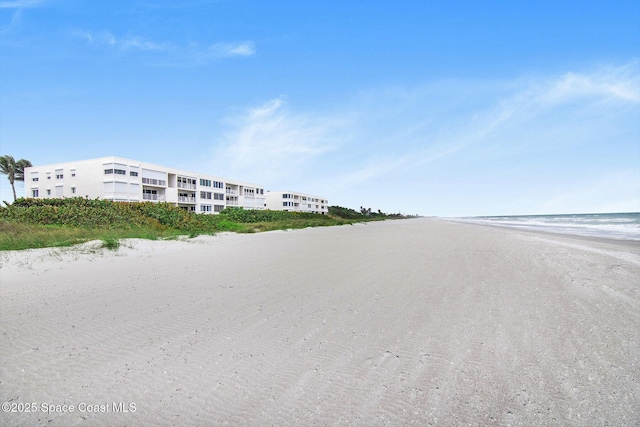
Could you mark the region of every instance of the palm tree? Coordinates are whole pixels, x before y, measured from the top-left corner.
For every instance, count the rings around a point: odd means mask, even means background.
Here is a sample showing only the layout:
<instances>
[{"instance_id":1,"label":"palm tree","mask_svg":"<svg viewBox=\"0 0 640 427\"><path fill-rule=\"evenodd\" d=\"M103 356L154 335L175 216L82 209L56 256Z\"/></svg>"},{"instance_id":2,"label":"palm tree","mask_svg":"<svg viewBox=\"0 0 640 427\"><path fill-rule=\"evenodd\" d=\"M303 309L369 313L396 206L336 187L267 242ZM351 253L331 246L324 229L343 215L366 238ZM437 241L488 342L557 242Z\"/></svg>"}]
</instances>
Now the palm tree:
<instances>
[{"instance_id":1,"label":"palm tree","mask_svg":"<svg viewBox=\"0 0 640 427\"><path fill-rule=\"evenodd\" d=\"M17 199L16 192L14 184L15 181L24 181L24 169L27 167L31 167L32 163L30 161L23 159L16 161L11 155L5 155L0 157L0 173L6 175L12 187L13 191L14 201Z\"/></svg>"}]
</instances>

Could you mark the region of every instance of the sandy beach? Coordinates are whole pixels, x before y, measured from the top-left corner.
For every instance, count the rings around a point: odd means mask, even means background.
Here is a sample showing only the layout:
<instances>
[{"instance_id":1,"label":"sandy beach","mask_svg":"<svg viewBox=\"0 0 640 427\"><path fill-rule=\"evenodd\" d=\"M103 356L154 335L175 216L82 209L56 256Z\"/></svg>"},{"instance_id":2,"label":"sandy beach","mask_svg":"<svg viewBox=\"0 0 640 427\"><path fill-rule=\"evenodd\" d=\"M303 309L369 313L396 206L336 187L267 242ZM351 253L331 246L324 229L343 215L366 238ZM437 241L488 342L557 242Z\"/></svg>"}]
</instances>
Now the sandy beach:
<instances>
[{"instance_id":1,"label":"sandy beach","mask_svg":"<svg viewBox=\"0 0 640 427\"><path fill-rule=\"evenodd\" d=\"M547 234L427 219L411 219L345 226L243 235L225 234L182 241L126 241L116 253L87 244L80 248L33 250L0 254L0 397L4 404L0 424L61 426L353 425L640 426L640 244Z\"/></svg>"}]
</instances>

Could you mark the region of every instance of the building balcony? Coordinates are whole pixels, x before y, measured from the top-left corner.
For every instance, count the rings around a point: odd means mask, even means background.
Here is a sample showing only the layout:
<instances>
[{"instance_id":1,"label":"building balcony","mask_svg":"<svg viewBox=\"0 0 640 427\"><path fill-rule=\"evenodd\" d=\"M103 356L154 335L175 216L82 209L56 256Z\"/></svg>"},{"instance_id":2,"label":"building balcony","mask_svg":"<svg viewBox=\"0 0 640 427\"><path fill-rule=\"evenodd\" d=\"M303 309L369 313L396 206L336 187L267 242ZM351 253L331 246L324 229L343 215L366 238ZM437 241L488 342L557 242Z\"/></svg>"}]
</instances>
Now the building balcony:
<instances>
[{"instance_id":1,"label":"building balcony","mask_svg":"<svg viewBox=\"0 0 640 427\"><path fill-rule=\"evenodd\" d=\"M227 202L226 200L226 205L229 206L238 206L239 204L240 203L236 200L228 200Z\"/></svg>"},{"instance_id":2,"label":"building balcony","mask_svg":"<svg viewBox=\"0 0 640 427\"><path fill-rule=\"evenodd\" d=\"M142 184L161 187L166 187L166 181L157 179L146 178L142 177L144 178L141 178Z\"/></svg>"},{"instance_id":3,"label":"building balcony","mask_svg":"<svg viewBox=\"0 0 640 427\"><path fill-rule=\"evenodd\" d=\"M183 183L179 182L177 184L177 188L184 189L192 190L196 190L196 184Z\"/></svg>"},{"instance_id":4,"label":"building balcony","mask_svg":"<svg viewBox=\"0 0 640 427\"><path fill-rule=\"evenodd\" d=\"M194 204L196 203L196 199L195 197L179 196L178 197L178 202L181 203L187 203Z\"/></svg>"},{"instance_id":5,"label":"building balcony","mask_svg":"<svg viewBox=\"0 0 640 427\"><path fill-rule=\"evenodd\" d=\"M227 188L226 190L226 194L231 195L239 195L239 191Z\"/></svg>"},{"instance_id":6,"label":"building balcony","mask_svg":"<svg viewBox=\"0 0 640 427\"><path fill-rule=\"evenodd\" d=\"M143 200L160 201L164 201L166 200L165 195L157 194L148 194L144 193L143 196Z\"/></svg>"}]
</instances>

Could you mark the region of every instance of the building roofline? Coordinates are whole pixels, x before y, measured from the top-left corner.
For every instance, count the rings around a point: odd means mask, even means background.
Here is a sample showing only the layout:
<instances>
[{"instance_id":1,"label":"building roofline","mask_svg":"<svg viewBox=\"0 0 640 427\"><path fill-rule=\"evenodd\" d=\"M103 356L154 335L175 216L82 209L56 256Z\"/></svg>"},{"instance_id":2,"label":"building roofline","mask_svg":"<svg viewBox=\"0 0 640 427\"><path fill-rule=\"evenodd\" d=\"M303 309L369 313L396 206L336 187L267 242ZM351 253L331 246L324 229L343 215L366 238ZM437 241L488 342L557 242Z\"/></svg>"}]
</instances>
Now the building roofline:
<instances>
[{"instance_id":1,"label":"building roofline","mask_svg":"<svg viewBox=\"0 0 640 427\"><path fill-rule=\"evenodd\" d=\"M201 175L212 178L217 180L239 185L264 188L263 184L258 184L231 178L226 178L216 175L206 173L183 170L168 166L117 156L105 156L93 158L85 159L37 165L34 165L30 168L54 168L55 166L73 163L78 163L103 161L112 161L116 162L119 160L125 163L133 164L138 163L141 167L156 168L165 170L169 172L186 176L197 177Z\"/></svg>"}]
</instances>

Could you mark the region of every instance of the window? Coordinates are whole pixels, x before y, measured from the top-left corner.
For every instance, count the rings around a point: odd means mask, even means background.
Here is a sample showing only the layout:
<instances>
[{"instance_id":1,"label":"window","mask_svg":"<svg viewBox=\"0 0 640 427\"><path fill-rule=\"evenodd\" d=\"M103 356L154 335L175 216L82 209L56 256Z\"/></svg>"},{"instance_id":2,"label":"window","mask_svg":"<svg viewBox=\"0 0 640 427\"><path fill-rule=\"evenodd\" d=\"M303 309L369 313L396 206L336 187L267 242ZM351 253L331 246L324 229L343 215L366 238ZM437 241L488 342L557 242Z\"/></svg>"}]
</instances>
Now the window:
<instances>
[{"instance_id":1,"label":"window","mask_svg":"<svg viewBox=\"0 0 640 427\"><path fill-rule=\"evenodd\" d=\"M71 187L71 192L72 194L76 194L76 187Z\"/></svg>"},{"instance_id":2,"label":"window","mask_svg":"<svg viewBox=\"0 0 640 427\"><path fill-rule=\"evenodd\" d=\"M214 200L225 200L225 198L224 194L220 193L214 193Z\"/></svg>"},{"instance_id":3,"label":"window","mask_svg":"<svg viewBox=\"0 0 640 427\"><path fill-rule=\"evenodd\" d=\"M39 180L39 178L37 177L35 177L33 178L32 179L33 182L38 182Z\"/></svg>"},{"instance_id":4,"label":"window","mask_svg":"<svg viewBox=\"0 0 640 427\"><path fill-rule=\"evenodd\" d=\"M63 179L64 175L63 177L63 174L57 174L56 177L56 179Z\"/></svg>"},{"instance_id":5,"label":"window","mask_svg":"<svg viewBox=\"0 0 640 427\"><path fill-rule=\"evenodd\" d=\"M39 190L37 189L32 189L32 197L36 198L39 197Z\"/></svg>"},{"instance_id":6,"label":"window","mask_svg":"<svg viewBox=\"0 0 640 427\"><path fill-rule=\"evenodd\" d=\"M166 186L166 180L155 179L151 178L147 178L143 177L142 179L142 183L145 184L160 186Z\"/></svg>"},{"instance_id":7,"label":"window","mask_svg":"<svg viewBox=\"0 0 640 427\"><path fill-rule=\"evenodd\" d=\"M146 169L142 169L142 179L141 177L142 184L146 184L158 186L166 186L167 184L166 180L167 174L164 172Z\"/></svg>"},{"instance_id":8,"label":"window","mask_svg":"<svg viewBox=\"0 0 640 427\"><path fill-rule=\"evenodd\" d=\"M214 212L222 212L220 211L224 210L225 206L221 205L214 205Z\"/></svg>"},{"instance_id":9,"label":"window","mask_svg":"<svg viewBox=\"0 0 640 427\"><path fill-rule=\"evenodd\" d=\"M47 191L47 195L50 196L51 194L51 190L49 189L45 190Z\"/></svg>"},{"instance_id":10,"label":"window","mask_svg":"<svg viewBox=\"0 0 640 427\"><path fill-rule=\"evenodd\" d=\"M212 199L212 194L211 192L207 192L201 191L200 194L200 198L203 199Z\"/></svg>"},{"instance_id":11,"label":"window","mask_svg":"<svg viewBox=\"0 0 640 427\"><path fill-rule=\"evenodd\" d=\"M71 169L70 174L71 172L71 177L75 177L76 175L76 171L75 169Z\"/></svg>"},{"instance_id":12,"label":"window","mask_svg":"<svg viewBox=\"0 0 640 427\"><path fill-rule=\"evenodd\" d=\"M200 207L200 211L203 212L211 212L212 210L212 206L210 205L201 205Z\"/></svg>"},{"instance_id":13,"label":"window","mask_svg":"<svg viewBox=\"0 0 640 427\"><path fill-rule=\"evenodd\" d=\"M157 190L147 189L143 189L143 199L148 200L157 200L157 194L158 196Z\"/></svg>"},{"instance_id":14,"label":"window","mask_svg":"<svg viewBox=\"0 0 640 427\"><path fill-rule=\"evenodd\" d=\"M138 176L138 172L132 171L130 171L130 176L138 177L136 176Z\"/></svg>"},{"instance_id":15,"label":"window","mask_svg":"<svg viewBox=\"0 0 640 427\"><path fill-rule=\"evenodd\" d=\"M122 175L126 175L126 170L120 169L114 169L114 173L117 174Z\"/></svg>"},{"instance_id":16,"label":"window","mask_svg":"<svg viewBox=\"0 0 640 427\"><path fill-rule=\"evenodd\" d=\"M216 188L224 188L224 184L223 182L213 181L213 187Z\"/></svg>"},{"instance_id":17,"label":"window","mask_svg":"<svg viewBox=\"0 0 640 427\"><path fill-rule=\"evenodd\" d=\"M112 169L105 169L104 172L106 174L113 174L114 172L114 170Z\"/></svg>"},{"instance_id":18,"label":"window","mask_svg":"<svg viewBox=\"0 0 640 427\"><path fill-rule=\"evenodd\" d=\"M210 180L204 179L200 179L199 181L201 186L210 187L212 186L212 181Z\"/></svg>"}]
</instances>

